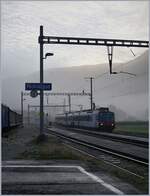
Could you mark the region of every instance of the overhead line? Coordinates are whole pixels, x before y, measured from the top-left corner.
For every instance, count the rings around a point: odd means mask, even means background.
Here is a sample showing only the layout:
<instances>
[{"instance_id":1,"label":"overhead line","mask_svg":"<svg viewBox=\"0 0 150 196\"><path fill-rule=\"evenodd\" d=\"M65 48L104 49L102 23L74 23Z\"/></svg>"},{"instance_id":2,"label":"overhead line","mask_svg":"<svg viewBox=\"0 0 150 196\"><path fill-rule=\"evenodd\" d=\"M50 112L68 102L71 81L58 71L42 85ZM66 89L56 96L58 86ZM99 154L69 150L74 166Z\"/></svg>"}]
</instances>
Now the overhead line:
<instances>
[{"instance_id":1,"label":"overhead line","mask_svg":"<svg viewBox=\"0 0 150 196\"><path fill-rule=\"evenodd\" d=\"M110 86L112 86L116 84L118 84L118 82L113 82L115 83L112 83L108 85L102 87L97 90L97 91L100 90L101 90ZM148 72L143 72L142 74L138 75L136 75L136 79L138 77L140 77L146 74ZM127 77L129 78L124 78L124 80L129 80L135 78L133 77ZM120 82L119 84L121 84Z\"/></svg>"}]
</instances>

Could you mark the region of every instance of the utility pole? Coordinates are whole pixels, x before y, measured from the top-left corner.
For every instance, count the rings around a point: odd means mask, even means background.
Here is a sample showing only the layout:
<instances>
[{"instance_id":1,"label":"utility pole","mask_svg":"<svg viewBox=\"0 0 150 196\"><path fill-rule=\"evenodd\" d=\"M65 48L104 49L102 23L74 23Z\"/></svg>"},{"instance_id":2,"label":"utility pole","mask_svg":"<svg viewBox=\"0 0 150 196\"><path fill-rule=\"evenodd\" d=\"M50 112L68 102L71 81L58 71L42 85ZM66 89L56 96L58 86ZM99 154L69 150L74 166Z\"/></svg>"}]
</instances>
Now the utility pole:
<instances>
[{"instance_id":1,"label":"utility pole","mask_svg":"<svg viewBox=\"0 0 150 196\"><path fill-rule=\"evenodd\" d=\"M69 108L69 112L71 112L71 96L72 95L68 94L68 102Z\"/></svg>"},{"instance_id":2,"label":"utility pole","mask_svg":"<svg viewBox=\"0 0 150 196\"><path fill-rule=\"evenodd\" d=\"M64 97L64 106L63 111L65 114L66 110L66 99Z\"/></svg>"},{"instance_id":3,"label":"utility pole","mask_svg":"<svg viewBox=\"0 0 150 196\"><path fill-rule=\"evenodd\" d=\"M42 136L44 134L43 131L44 120L43 111L43 91L41 88L40 93L40 135ZM40 41L40 82L42 85L43 81L43 43L44 42ZM43 26L40 26L40 38L44 39L43 38Z\"/></svg>"},{"instance_id":4,"label":"utility pole","mask_svg":"<svg viewBox=\"0 0 150 196\"><path fill-rule=\"evenodd\" d=\"M28 103L28 126L30 123L30 105Z\"/></svg>"},{"instance_id":5,"label":"utility pole","mask_svg":"<svg viewBox=\"0 0 150 196\"><path fill-rule=\"evenodd\" d=\"M43 27L41 24L40 29L39 43L40 45L40 85L42 86L44 81L43 70L43 59L45 59L49 56L53 56L53 53L46 53L44 58L43 53L44 53L43 50L43 46L45 42L43 40ZM44 113L43 109L44 101L44 93L43 91L48 89L43 88L45 89L41 88L40 91L40 131L39 140L42 141L46 139L46 135L44 133ZM50 88L47 90L51 90Z\"/></svg>"},{"instance_id":6,"label":"utility pole","mask_svg":"<svg viewBox=\"0 0 150 196\"><path fill-rule=\"evenodd\" d=\"M23 92L21 90L21 109L22 121L22 125L23 123Z\"/></svg>"},{"instance_id":7,"label":"utility pole","mask_svg":"<svg viewBox=\"0 0 150 196\"><path fill-rule=\"evenodd\" d=\"M90 94L91 106L91 110L93 110L93 81L94 77L87 77L84 79L90 79Z\"/></svg>"},{"instance_id":8,"label":"utility pole","mask_svg":"<svg viewBox=\"0 0 150 196\"><path fill-rule=\"evenodd\" d=\"M110 69L110 74L114 73L112 71L112 65L113 51L113 46L107 46L108 58Z\"/></svg>"}]
</instances>

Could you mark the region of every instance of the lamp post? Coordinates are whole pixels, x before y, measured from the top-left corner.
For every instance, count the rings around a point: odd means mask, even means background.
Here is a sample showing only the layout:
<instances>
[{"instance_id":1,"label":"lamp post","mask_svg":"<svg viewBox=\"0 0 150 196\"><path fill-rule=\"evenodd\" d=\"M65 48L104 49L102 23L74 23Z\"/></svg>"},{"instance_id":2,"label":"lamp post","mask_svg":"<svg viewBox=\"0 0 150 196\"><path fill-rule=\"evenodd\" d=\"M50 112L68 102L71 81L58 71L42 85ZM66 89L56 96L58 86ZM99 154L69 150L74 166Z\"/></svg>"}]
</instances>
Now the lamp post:
<instances>
[{"instance_id":1,"label":"lamp post","mask_svg":"<svg viewBox=\"0 0 150 196\"><path fill-rule=\"evenodd\" d=\"M42 59L46 59L48 55L49 56L53 56L55 54L51 53L46 53L44 58Z\"/></svg>"},{"instance_id":2,"label":"lamp post","mask_svg":"<svg viewBox=\"0 0 150 196\"><path fill-rule=\"evenodd\" d=\"M41 40L43 37L43 26L40 26L40 35L39 39L40 47L40 83L42 84L44 80L43 71L43 59L46 59L48 55L49 56L53 56L53 53L46 53L44 58L43 56L43 42ZM44 117L43 106L44 102L43 95L43 90L40 90L40 138L43 139L45 138L44 131Z\"/></svg>"}]
</instances>

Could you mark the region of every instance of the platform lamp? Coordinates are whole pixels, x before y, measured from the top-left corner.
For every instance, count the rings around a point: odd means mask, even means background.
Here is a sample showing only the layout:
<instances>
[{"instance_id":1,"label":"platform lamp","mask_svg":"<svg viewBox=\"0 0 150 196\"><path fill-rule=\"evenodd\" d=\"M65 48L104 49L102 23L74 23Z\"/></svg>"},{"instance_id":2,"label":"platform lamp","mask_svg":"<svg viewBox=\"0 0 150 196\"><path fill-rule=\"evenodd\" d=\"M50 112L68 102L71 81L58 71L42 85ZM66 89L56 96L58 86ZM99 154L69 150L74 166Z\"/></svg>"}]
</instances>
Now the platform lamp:
<instances>
[{"instance_id":1,"label":"platform lamp","mask_svg":"<svg viewBox=\"0 0 150 196\"><path fill-rule=\"evenodd\" d=\"M53 56L55 54L51 53L46 53L44 58L42 59L46 59L48 55L49 56Z\"/></svg>"}]
</instances>

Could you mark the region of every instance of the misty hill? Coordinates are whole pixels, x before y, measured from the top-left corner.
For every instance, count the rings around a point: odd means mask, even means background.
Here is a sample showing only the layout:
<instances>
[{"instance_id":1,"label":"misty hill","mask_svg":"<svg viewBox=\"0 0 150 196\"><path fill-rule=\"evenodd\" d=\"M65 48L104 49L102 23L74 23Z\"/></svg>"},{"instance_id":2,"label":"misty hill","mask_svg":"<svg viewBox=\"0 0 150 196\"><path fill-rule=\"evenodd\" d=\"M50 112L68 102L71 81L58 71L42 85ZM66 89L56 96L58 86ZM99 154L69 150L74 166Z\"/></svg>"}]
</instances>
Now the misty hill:
<instances>
[{"instance_id":1,"label":"misty hill","mask_svg":"<svg viewBox=\"0 0 150 196\"><path fill-rule=\"evenodd\" d=\"M148 118L147 114L148 102L148 51L142 54L142 55L127 63L121 64L117 64L113 63L113 71L124 72L119 74L111 75L109 73L109 68L108 64L92 65L76 66L72 67L56 68L51 68L44 71L44 81L52 83L52 92L82 92L83 90L86 92L90 92L90 81L84 77L92 77L90 76L97 78L93 82L93 93L94 101L97 107L110 106L114 106L116 111L117 107L120 112L117 116L117 120L124 120L128 119L137 120L147 120ZM24 92L24 82L39 82L39 73L38 72L32 74L25 77L21 77L11 78L3 81L2 86L2 102L17 110L21 109L20 108L20 93L23 89ZM72 95L71 101L73 110L79 110L79 106L76 105L82 104L84 109L90 108L90 101L89 97L73 97ZM45 103L52 104L61 104L68 103L68 97L59 96L50 96L47 101L45 97ZM27 111L27 104L39 104L39 97L33 99L28 96L24 102L24 107Z\"/></svg>"}]
</instances>

